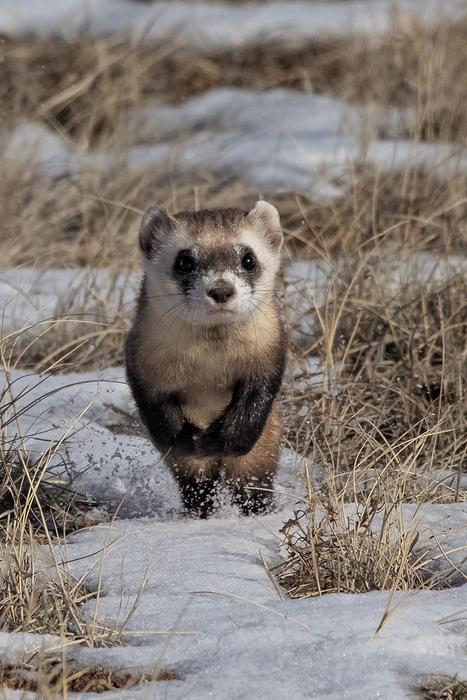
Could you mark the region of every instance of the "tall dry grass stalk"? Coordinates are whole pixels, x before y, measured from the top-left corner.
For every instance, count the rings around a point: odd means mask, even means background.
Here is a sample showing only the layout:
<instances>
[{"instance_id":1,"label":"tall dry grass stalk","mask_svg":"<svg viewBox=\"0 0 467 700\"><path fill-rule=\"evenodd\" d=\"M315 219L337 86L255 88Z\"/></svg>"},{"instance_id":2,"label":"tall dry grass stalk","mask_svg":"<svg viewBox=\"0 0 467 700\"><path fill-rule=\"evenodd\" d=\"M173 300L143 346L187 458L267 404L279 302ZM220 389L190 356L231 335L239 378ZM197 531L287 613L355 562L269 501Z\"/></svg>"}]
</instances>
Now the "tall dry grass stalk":
<instances>
[{"instance_id":1,"label":"tall dry grass stalk","mask_svg":"<svg viewBox=\"0 0 467 700\"><path fill-rule=\"evenodd\" d=\"M300 417L295 420L290 438L299 449L307 451L313 462L331 472L344 490L356 497L363 492L377 501L390 497L392 501L438 501L461 500L466 496L461 487L467 468L467 361L467 286L465 273L452 272L438 281L423 280L423 270L413 277L413 259L405 273L383 256L376 255L339 268L330 276L322 303L317 303L315 310L317 318L315 336L303 353L319 354L324 378L322 386L313 385L293 400L301 406Z\"/></svg>"},{"instance_id":2,"label":"tall dry grass stalk","mask_svg":"<svg viewBox=\"0 0 467 700\"><path fill-rule=\"evenodd\" d=\"M82 641L91 641L87 631L88 625L79 606L95 594L87 590L83 580L75 580L57 559L56 540L68 530L68 522L80 510L79 497L74 498L53 476L51 465L61 453L66 434L59 440L50 443L43 453L34 457L28 453L20 427L20 413L16 408L14 389L6 372L2 378L3 387L0 397L0 544L2 563L0 581L0 628L4 631L32 631L38 633L49 633Z\"/></svg>"}]
</instances>

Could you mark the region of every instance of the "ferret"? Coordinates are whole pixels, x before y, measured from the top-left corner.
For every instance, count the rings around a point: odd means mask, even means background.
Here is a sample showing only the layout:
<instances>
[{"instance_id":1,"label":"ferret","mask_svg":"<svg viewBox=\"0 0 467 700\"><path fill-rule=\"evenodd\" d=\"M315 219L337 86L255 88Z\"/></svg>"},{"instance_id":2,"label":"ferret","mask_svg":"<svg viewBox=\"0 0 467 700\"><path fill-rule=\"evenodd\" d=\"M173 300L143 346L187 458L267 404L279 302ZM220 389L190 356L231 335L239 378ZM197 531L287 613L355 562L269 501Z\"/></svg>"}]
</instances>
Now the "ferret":
<instances>
[{"instance_id":1,"label":"ferret","mask_svg":"<svg viewBox=\"0 0 467 700\"><path fill-rule=\"evenodd\" d=\"M126 340L125 353L127 377L138 411L150 437L177 481L184 507L190 514L203 518L211 515L218 502L221 479L230 489L232 501L244 515L266 512L273 507L273 481L278 465L281 430L281 420L277 396L283 376L286 348L286 336L277 300L276 283L283 239L279 215L275 207L260 200L250 212L233 209L185 211L173 215L153 206L143 216L138 243L143 257L144 274L133 325Z\"/></svg>"}]
</instances>

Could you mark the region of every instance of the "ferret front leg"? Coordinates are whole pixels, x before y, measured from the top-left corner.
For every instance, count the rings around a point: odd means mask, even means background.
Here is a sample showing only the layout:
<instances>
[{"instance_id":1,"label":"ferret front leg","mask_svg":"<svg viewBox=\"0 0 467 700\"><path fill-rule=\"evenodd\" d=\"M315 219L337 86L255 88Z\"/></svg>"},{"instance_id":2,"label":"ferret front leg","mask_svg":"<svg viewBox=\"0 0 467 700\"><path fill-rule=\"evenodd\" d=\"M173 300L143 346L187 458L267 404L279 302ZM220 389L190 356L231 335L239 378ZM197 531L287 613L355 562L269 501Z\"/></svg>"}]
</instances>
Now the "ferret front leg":
<instances>
[{"instance_id":1,"label":"ferret front leg","mask_svg":"<svg viewBox=\"0 0 467 700\"><path fill-rule=\"evenodd\" d=\"M185 510L191 515L201 518L207 518L219 507L220 468L217 462L190 458L172 458L168 460L168 464L177 482Z\"/></svg>"},{"instance_id":2,"label":"ferret front leg","mask_svg":"<svg viewBox=\"0 0 467 700\"><path fill-rule=\"evenodd\" d=\"M201 437L197 439L196 446L197 453L201 456L218 456L231 457L248 455L262 435L281 382L283 368L282 359L275 373L269 376L244 378L238 382L233 391L232 399L224 411L204 432Z\"/></svg>"},{"instance_id":3,"label":"ferret front leg","mask_svg":"<svg viewBox=\"0 0 467 700\"><path fill-rule=\"evenodd\" d=\"M278 405L274 404L268 418L261 436L247 455L236 457L231 457L225 460L224 465L227 481L232 493L232 500L243 515L259 514L271 511L274 504L274 478L278 468L280 447L281 425L281 418Z\"/></svg>"},{"instance_id":4,"label":"ferret front leg","mask_svg":"<svg viewBox=\"0 0 467 700\"><path fill-rule=\"evenodd\" d=\"M250 515L267 513L271 511L274 503L273 485L274 473L264 473L260 478L256 477L245 479L238 477L229 481L231 487L232 497L232 503L238 507L241 513L246 516Z\"/></svg>"},{"instance_id":5,"label":"ferret front leg","mask_svg":"<svg viewBox=\"0 0 467 700\"><path fill-rule=\"evenodd\" d=\"M147 429L152 440L161 453L164 454L170 450L175 451L181 457L193 454L198 444L197 439L201 436L202 431L185 419L178 396L174 394L151 394L144 382L136 376L129 364L127 370L127 377L142 421Z\"/></svg>"}]
</instances>

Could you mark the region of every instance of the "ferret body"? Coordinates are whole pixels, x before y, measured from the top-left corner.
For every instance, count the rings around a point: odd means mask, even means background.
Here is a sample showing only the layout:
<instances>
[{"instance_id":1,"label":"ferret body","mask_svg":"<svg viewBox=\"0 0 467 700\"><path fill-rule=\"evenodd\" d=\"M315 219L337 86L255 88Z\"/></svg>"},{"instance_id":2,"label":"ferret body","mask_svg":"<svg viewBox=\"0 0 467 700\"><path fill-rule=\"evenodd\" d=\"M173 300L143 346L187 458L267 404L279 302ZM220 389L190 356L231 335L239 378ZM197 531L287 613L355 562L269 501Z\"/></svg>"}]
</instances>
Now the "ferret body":
<instances>
[{"instance_id":1,"label":"ferret body","mask_svg":"<svg viewBox=\"0 0 467 700\"><path fill-rule=\"evenodd\" d=\"M250 213L234 209L183 212L173 216L152 207L143 218L139 239L145 271L134 324L128 336L125 349L127 376L140 415L153 441L177 480L185 509L201 517L209 515L215 507L221 478L231 487L233 500L244 514L266 511L271 507L273 480L278 464L281 422L276 398L283 375L286 341L276 299L275 287L280 261L282 235L278 213L272 205L260 201Z\"/></svg>"}]
</instances>

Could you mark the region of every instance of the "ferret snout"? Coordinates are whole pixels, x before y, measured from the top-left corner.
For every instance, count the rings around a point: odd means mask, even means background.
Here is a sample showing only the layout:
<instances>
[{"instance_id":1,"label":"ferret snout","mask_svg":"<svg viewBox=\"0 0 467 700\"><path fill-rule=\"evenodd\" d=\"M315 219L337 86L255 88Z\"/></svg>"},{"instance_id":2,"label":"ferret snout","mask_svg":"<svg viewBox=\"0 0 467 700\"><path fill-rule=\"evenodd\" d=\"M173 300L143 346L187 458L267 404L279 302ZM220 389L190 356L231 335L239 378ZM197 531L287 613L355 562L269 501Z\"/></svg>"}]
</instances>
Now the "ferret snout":
<instances>
[{"instance_id":1,"label":"ferret snout","mask_svg":"<svg viewBox=\"0 0 467 700\"><path fill-rule=\"evenodd\" d=\"M214 300L215 304L224 304L230 300L234 295L235 297L236 290L233 284L222 279L218 280L208 288L206 292L207 296Z\"/></svg>"}]
</instances>

